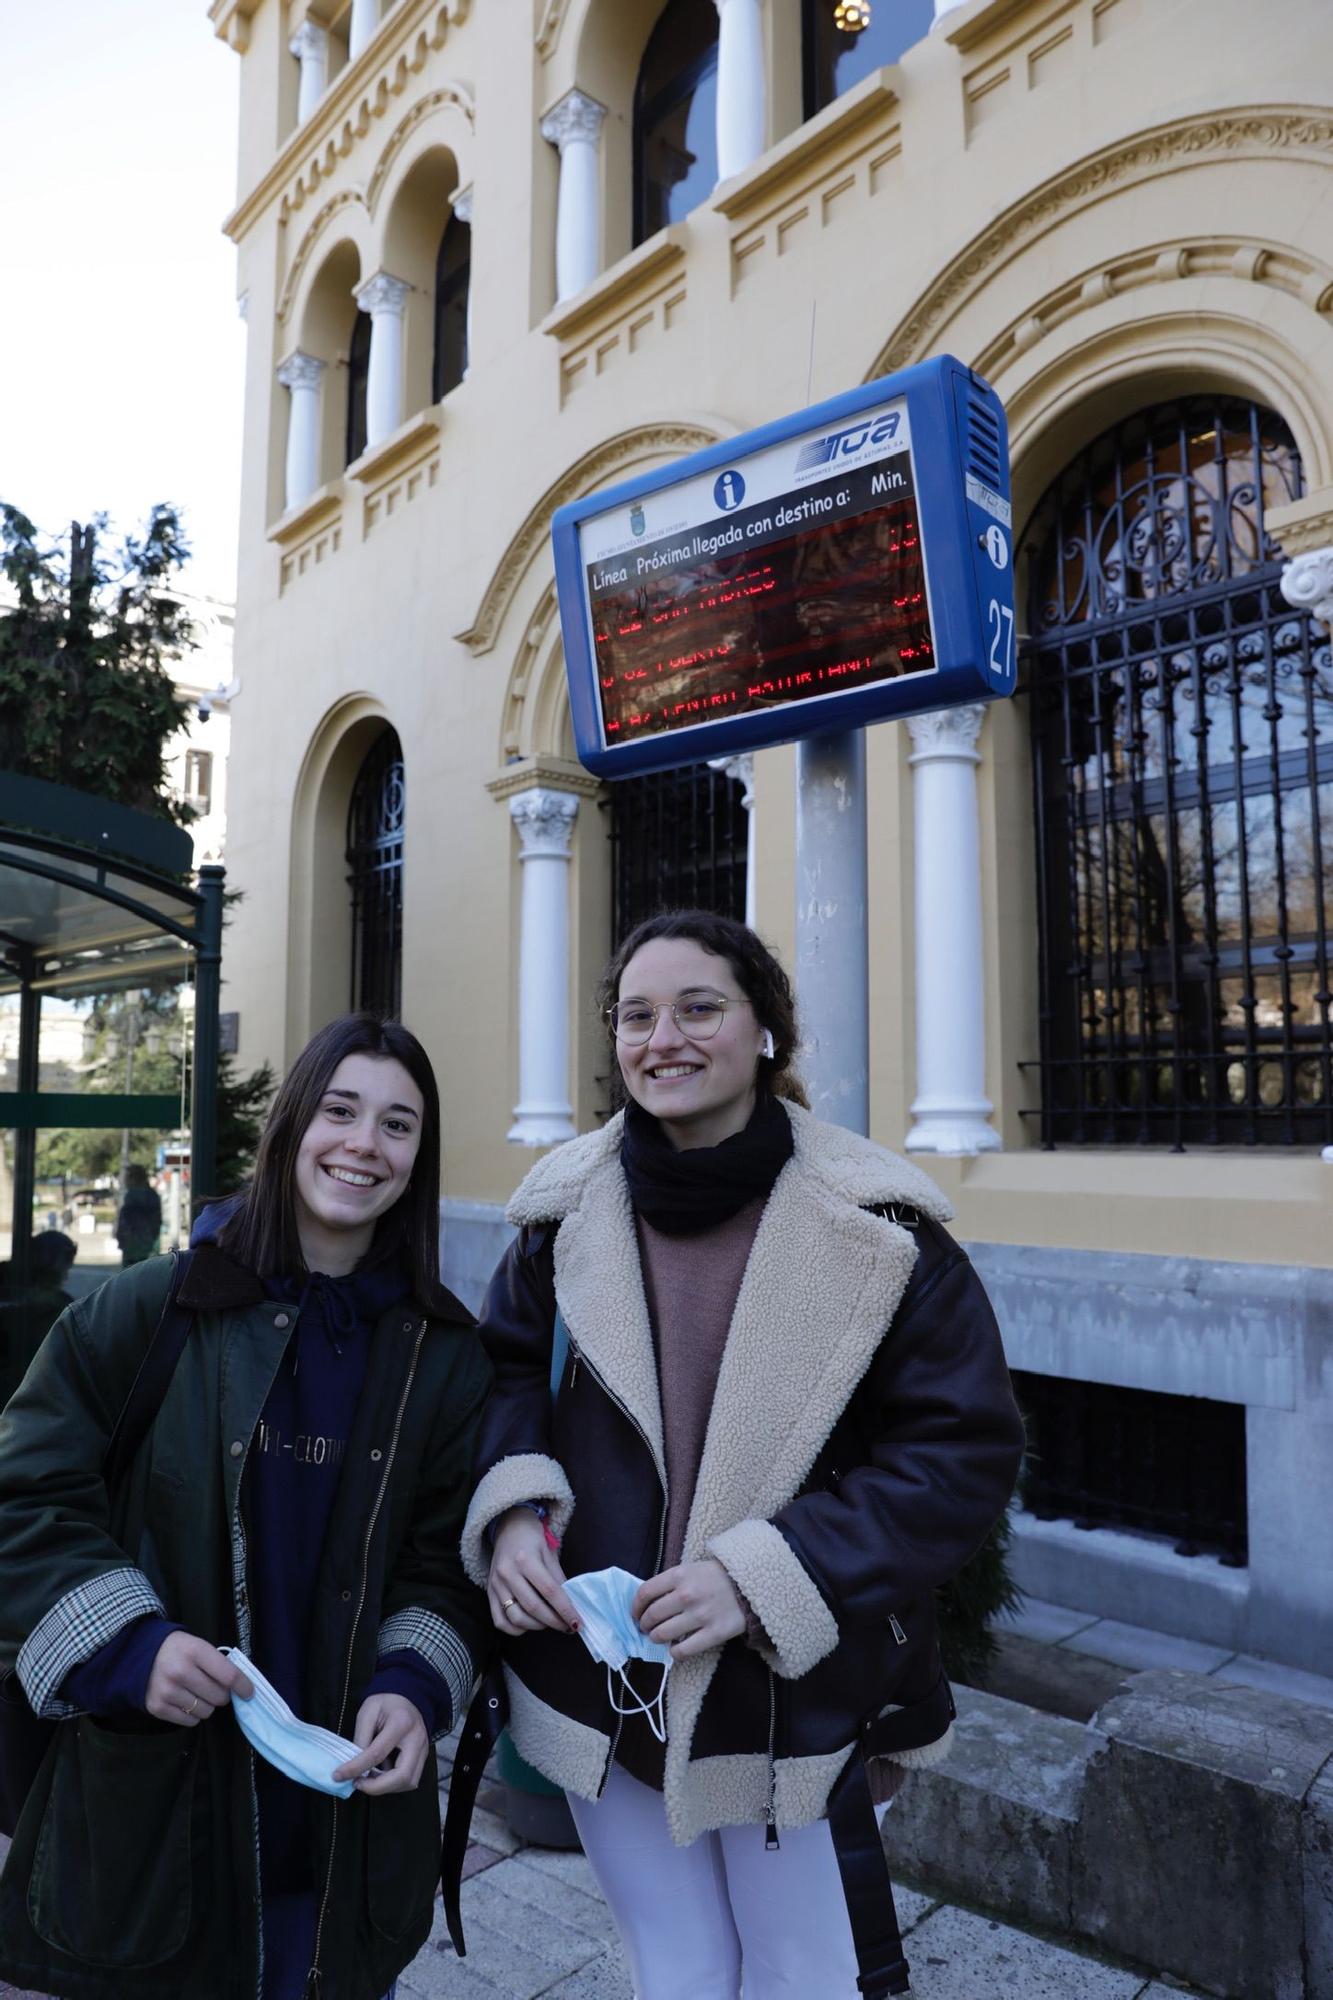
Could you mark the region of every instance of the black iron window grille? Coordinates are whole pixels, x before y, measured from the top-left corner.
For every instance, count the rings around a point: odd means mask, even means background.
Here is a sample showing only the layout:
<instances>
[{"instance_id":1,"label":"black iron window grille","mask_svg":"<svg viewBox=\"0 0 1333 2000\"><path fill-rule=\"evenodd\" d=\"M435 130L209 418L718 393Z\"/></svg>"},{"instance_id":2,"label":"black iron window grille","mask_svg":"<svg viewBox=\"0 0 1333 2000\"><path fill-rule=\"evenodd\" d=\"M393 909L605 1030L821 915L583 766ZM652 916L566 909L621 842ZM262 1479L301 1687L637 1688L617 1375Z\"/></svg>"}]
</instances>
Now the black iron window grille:
<instances>
[{"instance_id":1,"label":"black iron window grille","mask_svg":"<svg viewBox=\"0 0 1333 2000\"><path fill-rule=\"evenodd\" d=\"M1026 1509L1039 1519L1070 1518L1078 1528L1114 1527L1170 1537L1179 1555L1217 1554L1225 1566L1242 1567L1248 1562L1245 1409L1239 1404L1014 1372L1014 1389L1029 1434L1021 1491Z\"/></svg>"},{"instance_id":2,"label":"black iron window grille","mask_svg":"<svg viewBox=\"0 0 1333 2000\"><path fill-rule=\"evenodd\" d=\"M362 765L353 788L348 817L346 852L352 919L352 961L351 1008L364 1008L384 1018L398 1019L401 1009L401 983L405 791L402 752L398 736L391 728L378 736Z\"/></svg>"},{"instance_id":3,"label":"black iron window grille","mask_svg":"<svg viewBox=\"0 0 1333 2000\"><path fill-rule=\"evenodd\" d=\"M349 342L347 369L347 416L345 440L345 464L351 464L365 452L367 445L367 403L372 325L370 314L358 310Z\"/></svg>"},{"instance_id":4,"label":"black iron window grille","mask_svg":"<svg viewBox=\"0 0 1333 2000\"><path fill-rule=\"evenodd\" d=\"M719 27L715 0L670 0L653 29L640 69L634 101L633 186L634 244L641 244L669 223L681 219L710 196L717 179L716 104Z\"/></svg>"},{"instance_id":5,"label":"black iron window grille","mask_svg":"<svg viewBox=\"0 0 1333 2000\"><path fill-rule=\"evenodd\" d=\"M1265 509L1301 495L1301 464L1290 433L1277 416L1239 400L1191 398L1145 411L1103 435L1062 475L1043 500L1027 536L1032 590L1025 661L1033 740L1040 970L1040 1123L1043 1143L1310 1144L1333 1141L1333 1049L1325 856L1333 855L1333 666L1327 634L1285 603L1278 587L1281 553L1264 526Z\"/></svg>"},{"instance_id":6,"label":"black iron window grille","mask_svg":"<svg viewBox=\"0 0 1333 2000\"><path fill-rule=\"evenodd\" d=\"M641 920L662 910L684 907L708 909L744 921L746 899L747 820L741 784L725 773L700 765L618 781L610 788L609 825L612 853L612 934L613 949Z\"/></svg>"},{"instance_id":7,"label":"black iron window grille","mask_svg":"<svg viewBox=\"0 0 1333 2000\"><path fill-rule=\"evenodd\" d=\"M468 369L467 332L467 307L470 282L471 226L456 215L451 218L442 235L437 256L435 276L432 399L437 402L461 383Z\"/></svg>"}]
</instances>

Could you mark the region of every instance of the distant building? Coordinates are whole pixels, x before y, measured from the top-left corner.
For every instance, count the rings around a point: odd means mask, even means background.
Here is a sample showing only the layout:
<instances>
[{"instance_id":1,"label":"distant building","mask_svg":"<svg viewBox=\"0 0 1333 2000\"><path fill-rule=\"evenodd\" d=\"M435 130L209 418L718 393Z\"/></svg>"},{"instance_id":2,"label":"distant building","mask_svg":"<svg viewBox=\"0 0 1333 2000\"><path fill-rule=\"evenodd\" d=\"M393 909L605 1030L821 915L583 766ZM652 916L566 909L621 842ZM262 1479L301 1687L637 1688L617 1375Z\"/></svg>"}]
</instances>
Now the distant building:
<instances>
[{"instance_id":1,"label":"distant building","mask_svg":"<svg viewBox=\"0 0 1333 2000\"><path fill-rule=\"evenodd\" d=\"M197 647L172 665L178 692L191 704L186 724L166 748L168 789L196 814L190 823L196 865L225 860L227 769L231 730L230 702L236 690L233 680L234 607L218 599L185 596Z\"/></svg>"},{"instance_id":2,"label":"distant building","mask_svg":"<svg viewBox=\"0 0 1333 2000\"><path fill-rule=\"evenodd\" d=\"M442 1072L450 1278L471 1291L505 1237L500 1208L532 1154L604 1116L611 1058L588 996L611 942L662 902L745 909L750 805L757 926L792 958L794 754L602 787L574 761L547 529L556 505L941 350L993 381L1010 416L1021 693L1014 701L869 733L872 1133L929 1157L992 1289L1035 1432L1031 1510L1019 1519L1018 1573L1036 1594L1327 1671L1333 1640L1333 1164L1333 907L1333 146L1326 0L933 0L395 0L211 0L211 20L242 61L237 250L248 343L228 880L244 897L228 927L225 974L243 1063L287 1062L315 1026L352 1003L397 1010L424 1036ZM957 830L960 898L917 896L916 851Z\"/></svg>"}]
</instances>

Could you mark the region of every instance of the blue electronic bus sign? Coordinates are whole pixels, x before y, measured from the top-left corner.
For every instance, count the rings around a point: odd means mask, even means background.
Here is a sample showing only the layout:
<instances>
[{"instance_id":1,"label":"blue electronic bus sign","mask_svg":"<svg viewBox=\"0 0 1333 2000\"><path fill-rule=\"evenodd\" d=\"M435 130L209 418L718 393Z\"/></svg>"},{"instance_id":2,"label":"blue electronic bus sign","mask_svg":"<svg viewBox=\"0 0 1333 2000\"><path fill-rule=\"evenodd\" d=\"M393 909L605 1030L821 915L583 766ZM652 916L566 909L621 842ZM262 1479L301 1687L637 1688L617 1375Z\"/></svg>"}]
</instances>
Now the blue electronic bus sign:
<instances>
[{"instance_id":1,"label":"blue electronic bus sign","mask_svg":"<svg viewBox=\"0 0 1333 2000\"><path fill-rule=\"evenodd\" d=\"M633 775L824 732L1012 693L1015 683L1012 535L1005 417L993 389L959 362L944 355L558 510L552 532L572 714L580 760L602 777Z\"/></svg>"}]
</instances>

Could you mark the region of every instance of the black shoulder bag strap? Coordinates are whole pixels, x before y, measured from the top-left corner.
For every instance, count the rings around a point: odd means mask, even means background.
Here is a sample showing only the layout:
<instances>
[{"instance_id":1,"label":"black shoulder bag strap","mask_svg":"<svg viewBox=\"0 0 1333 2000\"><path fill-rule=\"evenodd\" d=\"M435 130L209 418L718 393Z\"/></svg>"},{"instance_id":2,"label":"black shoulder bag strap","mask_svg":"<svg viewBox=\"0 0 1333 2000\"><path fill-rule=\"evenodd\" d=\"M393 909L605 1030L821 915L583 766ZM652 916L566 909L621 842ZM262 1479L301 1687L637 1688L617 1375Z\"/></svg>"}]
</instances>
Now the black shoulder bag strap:
<instances>
[{"instance_id":1,"label":"black shoulder bag strap","mask_svg":"<svg viewBox=\"0 0 1333 2000\"><path fill-rule=\"evenodd\" d=\"M157 1415L186 1344L194 1318L192 1310L179 1304L179 1294L191 1267L191 1251L173 1251L173 1265L168 1293L155 1331L109 1441L103 1464L104 1482L111 1491L133 1461Z\"/></svg>"},{"instance_id":2,"label":"black shoulder bag strap","mask_svg":"<svg viewBox=\"0 0 1333 2000\"><path fill-rule=\"evenodd\" d=\"M916 1748L939 1739L956 1715L948 1680L942 1673L930 1696L865 1725L858 1749L848 1761L829 1798L828 1818L850 1919L858 1965L858 1988L867 2000L881 2000L881 1996L911 1995L911 1986L881 1834L871 1796L864 1758Z\"/></svg>"},{"instance_id":3,"label":"black shoulder bag strap","mask_svg":"<svg viewBox=\"0 0 1333 2000\"><path fill-rule=\"evenodd\" d=\"M441 1880L443 1901L449 1935L460 1958L466 1955L461 1915L461 1887L474 1805L485 1767L508 1717L508 1702L498 1652L492 1658L468 1712L457 1747L450 1783L441 1850Z\"/></svg>"}]
</instances>

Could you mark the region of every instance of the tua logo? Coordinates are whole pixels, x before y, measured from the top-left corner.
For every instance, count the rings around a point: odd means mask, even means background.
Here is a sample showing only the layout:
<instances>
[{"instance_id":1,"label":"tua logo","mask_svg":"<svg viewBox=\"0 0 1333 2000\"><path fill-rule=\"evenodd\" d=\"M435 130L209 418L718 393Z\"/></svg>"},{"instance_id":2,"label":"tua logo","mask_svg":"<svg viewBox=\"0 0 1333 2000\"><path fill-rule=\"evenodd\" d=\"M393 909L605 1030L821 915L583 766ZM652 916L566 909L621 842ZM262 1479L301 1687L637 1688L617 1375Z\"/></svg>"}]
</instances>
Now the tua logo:
<instances>
[{"instance_id":1,"label":"tua logo","mask_svg":"<svg viewBox=\"0 0 1333 2000\"><path fill-rule=\"evenodd\" d=\"M798 473L818 465L829 464L838 459L854 456L863 449L890 441L896 436L900 422L900 412L893 411L877 419L856 424L845 429L810 441L802 447L794 469Z\"/></svg>"}]
</instances>

